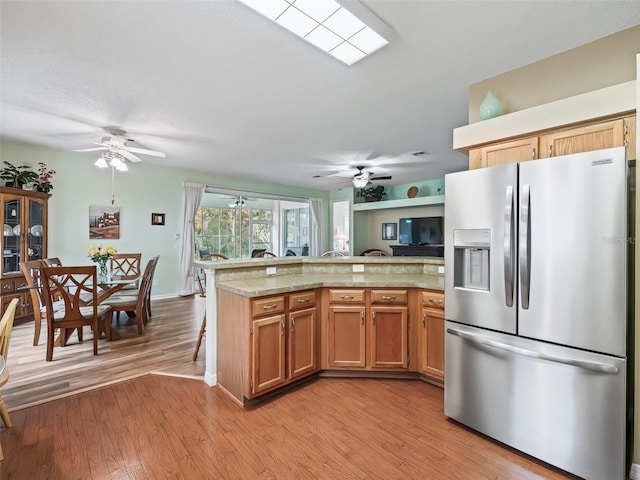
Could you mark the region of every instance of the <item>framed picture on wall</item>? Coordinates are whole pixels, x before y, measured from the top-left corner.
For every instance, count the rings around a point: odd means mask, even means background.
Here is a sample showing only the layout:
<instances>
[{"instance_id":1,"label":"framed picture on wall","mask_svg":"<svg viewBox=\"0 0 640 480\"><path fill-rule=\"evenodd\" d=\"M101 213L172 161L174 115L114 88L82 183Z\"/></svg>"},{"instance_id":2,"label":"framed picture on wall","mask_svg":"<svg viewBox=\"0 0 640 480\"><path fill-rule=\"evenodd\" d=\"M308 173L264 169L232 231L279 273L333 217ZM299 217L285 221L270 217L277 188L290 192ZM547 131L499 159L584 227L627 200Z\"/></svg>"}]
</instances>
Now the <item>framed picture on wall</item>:
<instances>
[{"instance_id":1,"label":"framed picture on wall","mask_svg":"<svg viewBox=\"0 0 640 480\"><path fill-rule=\"evenodd\" d=\"M165 225L165 214L163 213L152 213L151 220L151 224L154 225Z\"/></svg>"},{"instance_id":2,"label":"framed picture on wall","mask_svg":"<svg viewBox=\"0 0 640 480\"><path fill-rule=\"evenodd\" d=\"M106 206L89 206L89 239L120 239L120 226L121 214L120 207Z\"/></svg>"},{"instance_id":3,"label":"framed picture on wall","mask_svg":"<svg viewBox=\"0 0 640 480\"><path fill-rule=\"evenodd\" d=\"M382 226L382 239L385 240L396 240L397 238L397 224L395 223L383 223Z\"/></svg>"}]
</instances>

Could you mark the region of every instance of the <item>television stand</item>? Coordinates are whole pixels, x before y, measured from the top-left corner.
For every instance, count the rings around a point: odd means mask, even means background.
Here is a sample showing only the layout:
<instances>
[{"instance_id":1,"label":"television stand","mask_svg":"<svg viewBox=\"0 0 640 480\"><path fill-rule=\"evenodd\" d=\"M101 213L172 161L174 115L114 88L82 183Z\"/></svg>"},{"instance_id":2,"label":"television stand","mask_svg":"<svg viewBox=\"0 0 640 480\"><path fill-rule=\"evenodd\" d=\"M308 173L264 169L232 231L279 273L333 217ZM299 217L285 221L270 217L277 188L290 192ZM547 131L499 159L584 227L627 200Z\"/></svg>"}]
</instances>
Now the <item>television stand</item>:
<instances>
[{"instance_id":1,"label":"television stand","mask_svg":"<svg viewBox=\"0 0 640 480\"><path fill-rule=\"evenodd\" d=\"M393 256L419 256L440 257L444 257L444 245L393 245L389 247L393 250Z\"/></svg>"}]
</instances>

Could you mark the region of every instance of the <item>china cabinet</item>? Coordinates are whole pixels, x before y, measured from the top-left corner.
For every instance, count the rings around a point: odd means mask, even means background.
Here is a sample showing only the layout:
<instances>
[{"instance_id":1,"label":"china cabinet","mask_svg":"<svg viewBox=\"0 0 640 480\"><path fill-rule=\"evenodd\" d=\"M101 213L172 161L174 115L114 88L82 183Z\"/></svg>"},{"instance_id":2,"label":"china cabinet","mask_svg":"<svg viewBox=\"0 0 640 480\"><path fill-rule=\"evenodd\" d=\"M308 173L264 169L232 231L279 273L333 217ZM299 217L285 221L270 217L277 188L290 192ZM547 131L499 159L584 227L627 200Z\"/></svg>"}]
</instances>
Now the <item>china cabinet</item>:
<instances>
[{"instance_id":1,"label":"china cabinet","mask_svg":"<svg viewBox=\"0 0 640 480\"><path fill-rule=\"evenodd\" d=\"M0 314L4 312L4 308L12 299L18 297L20 301L16 313L16 318L28 317L33 312L29 292L19 290L26 284L20 270L20 262L47 258L47 206L49 194L9 187L0 187L0 198L2 205L0 212L0 221L3 225L4 232L2 237L2 261L0 265L0 286L2 293L1 309Z\"/></svg>"}]
</instances>

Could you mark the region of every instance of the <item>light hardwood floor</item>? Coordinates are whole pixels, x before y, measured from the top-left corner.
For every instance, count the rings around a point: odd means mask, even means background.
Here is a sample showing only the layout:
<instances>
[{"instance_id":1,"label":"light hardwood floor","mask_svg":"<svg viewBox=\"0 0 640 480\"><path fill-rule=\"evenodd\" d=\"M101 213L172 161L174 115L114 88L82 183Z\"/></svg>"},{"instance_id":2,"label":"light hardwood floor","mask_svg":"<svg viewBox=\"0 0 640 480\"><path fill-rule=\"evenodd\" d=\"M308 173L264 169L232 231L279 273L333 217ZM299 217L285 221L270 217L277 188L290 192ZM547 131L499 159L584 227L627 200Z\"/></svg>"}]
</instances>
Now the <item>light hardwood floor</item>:
<instances>
[{"instance_id":1,"label":"light hardwood floor","mask_svg":"<svg viewBox=\"0 0 640 480\"><path fill-rule=\"evenodd\" d=\"M16 325L9 357L11 378L2 394L11 408L12 428L0 427L0 439L4 452L1 479L136 479L370 479L558 479L575 478L447 420L443 413L443 389L418 381L322 378L248 409L241 408L218 389L208 387L201 379L204 369L204 346L195 365L190 361L204 306L204 299L196 297L153 301L154 318L139 338L134 325L118 327L123 339L112 343L99 342L99 356L93 356L88 328L83 343L55 349L53 362L44 362L44 345L31 347L33 325ZM199 379L160 375L139 375L151 371L195 376Z\"/></svg>"},{"instance_id":2,"label":"light hardwood floor","mask_svg":"<svg viewBox=\"0 0 640 480\"><path fill-rule=\"evenodd\" d=\"M84 330L84 341L79 343L75 332L66 347L54 347L53 361L45 362L46 340L46 323L43 329L38 347L33 345L33 322L14 325L7 364L10 374L9 381L2 390L2 396L10 410L74 392L153 371L183 375L191 375L203 377L205 368L204 341L196 363L192 362L192 355L205 306L205 299L198 296L156 300L152 302L152 318L141 336L137 334L135 323L131 321L125 313L121 313L119 326L115 325L122 338L109 343L105 339L99 340L97 357L92 354L92 332L87 326Z\"/></svg>"},{"instance_id":3,"label":"light hardwood floor","mask_svg":"<svg viewBox=\"0 0 640 480\"><path fill-rule=\"evenodd\" d=\"M136 479L222 479L331 480L354 479L380 480L409 479L509 479L518 480L574 478L470 431L446 419L442 412L443 391L437 387L422 382L372 379L321 379L250 409L242 409L218 389L209 388L203 381L157 375L147 375L12 413L14 428L0 431L5 456L2 479Z\"/></svg>"}]
</instances>

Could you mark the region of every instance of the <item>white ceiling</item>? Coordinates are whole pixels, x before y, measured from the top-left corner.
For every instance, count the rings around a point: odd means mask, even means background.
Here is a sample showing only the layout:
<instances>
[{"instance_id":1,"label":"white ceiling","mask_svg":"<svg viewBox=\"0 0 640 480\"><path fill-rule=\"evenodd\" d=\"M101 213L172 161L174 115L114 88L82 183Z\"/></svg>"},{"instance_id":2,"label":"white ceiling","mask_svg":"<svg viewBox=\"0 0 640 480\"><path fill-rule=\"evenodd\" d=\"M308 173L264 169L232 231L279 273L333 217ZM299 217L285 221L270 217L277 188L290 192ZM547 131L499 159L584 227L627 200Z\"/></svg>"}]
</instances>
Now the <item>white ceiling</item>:
<instances>
[{"instance_id":1,"label":"white ceiling","mask_svg":"<svg viewBox=\"0 0 640 480\"><path fill-rule=\"evenodd\" d=\"M443 177L444 173L465 168L466 157L452 150L452 129L467 123L467 94L469 85L636 25L640 20L640 1L436 1L372 0L360 2L395 32L390 45L349 68L236 1L10 1L2 0L0 7L0 137L67 150L90 147L112 126L125 130L138 147L164 151L167 158L144 157L145 163L186 168L220 175L328 190L346 186L345 178L326 175L348 164L383 165L374 172L393 175L387 186ZM73 161L94 161L97 153L70 153ZM428 151L428 157L412 157L407 152ZM384 157L364 162L377 154Z\"/></svg>"}]
</instances>

